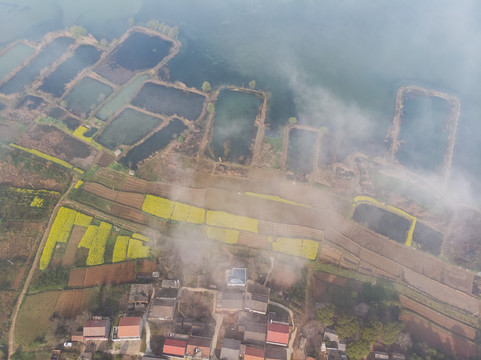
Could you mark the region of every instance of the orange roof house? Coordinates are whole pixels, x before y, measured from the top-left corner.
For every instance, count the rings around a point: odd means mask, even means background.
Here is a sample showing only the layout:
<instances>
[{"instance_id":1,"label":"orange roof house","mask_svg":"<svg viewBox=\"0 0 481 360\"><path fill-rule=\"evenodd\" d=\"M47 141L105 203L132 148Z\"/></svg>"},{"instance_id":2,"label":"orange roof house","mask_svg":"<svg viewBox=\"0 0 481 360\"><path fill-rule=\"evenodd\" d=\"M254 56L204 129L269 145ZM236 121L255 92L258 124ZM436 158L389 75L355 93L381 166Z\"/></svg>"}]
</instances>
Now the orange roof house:
<instances>
[{"instance_id":1,"label":"orange roof house","mask_svg":"<svg viewBox=\"0 0 481 360\"><path fill-rule=\"evenodd\" d=\"M85 322L83 330L83 338L86 340L106 340L109 338L110 330L110 320L106 319L90 319Z\"/></svg>"},{"instance_id":2,"label":"orange roof house","mask_svg":"<svg viewBox=\"0 0 481 360\"><path fill-rule=\"evenodd\" d=\"M244 360L264 360L265 358L265 351L263 348L259 348L250 346L246 346L244 354Z\"/></svg>"},{"instance_id":3,"label":"orange roof house","mask_svg":"<svg viewBox=\"0 0 481 360\"><path fill-rule=\"evenodd\" d=\"M187 342L184 340L179 340L171 338L167 338L165 341L163 348L163 354L168 356L177 357L182 357L183 359L186 349Z\"/></svg>"},{"instance_id":4,"label":"orange roof house","mask_svg":"<svg viewBox=\"0 0 481 360\"><path fill-rule=\"evenodd\" d=\"M193 336L188 339L187 343L187 347L186 354L196 358L209 358L210 354L211 344L211 339L208 338L196 337Z\"/></svg>"},{"instance_id":5,"label":"orange roof house","mask_svg":"<svg viewBox=\"0 0 481 360\"><path fill-rule=\"evenodd\" d=\"M289 341L289 326L288 324L272 322L268 324L267 335L267 343L285 346L287 346Z\"/></svg>"},{"instance_id":6,"label":"orange roof house","mask_svg":"<svg viewBox=\"0 0 481 360\"><path fill-rule=\"evenodd\" d=\"M142 330L142 317L122 317L119 322L117 336L119 338L135 338L140 339Z\"/></svg>"}]
</instances>

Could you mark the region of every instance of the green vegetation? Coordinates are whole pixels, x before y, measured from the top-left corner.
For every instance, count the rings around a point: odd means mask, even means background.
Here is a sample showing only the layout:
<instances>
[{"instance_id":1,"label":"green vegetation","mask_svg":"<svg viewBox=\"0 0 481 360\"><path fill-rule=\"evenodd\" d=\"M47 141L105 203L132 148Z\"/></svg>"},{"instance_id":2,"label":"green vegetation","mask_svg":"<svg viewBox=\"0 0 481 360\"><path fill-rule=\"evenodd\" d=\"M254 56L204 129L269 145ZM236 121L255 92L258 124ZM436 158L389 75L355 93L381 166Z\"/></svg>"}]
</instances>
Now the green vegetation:
<instances>
[{"instance_id":1,"label":"green vegetation","mask_svg":"<svg viewBox=\"0 0 481 360\"><path fill-rule=\"evenodd\" d=\"M77 39L87 35L88 33L86 29L80 26L74 25L69 28L69 31L74 38Z\"/></svg>"},{"instance_id":2,"label":"green vegetation","mask_svg":"<svg viewBox=\"0 0 481 360\"><path fill-rule=\"evenodd\" d=\"M202 91L206 92L206 93L211 91L211 84L209 82L205 81L204 81L202 85Z\"/></svg>"},{"instance_id":3,"label":"green vegetation","mask_svg":"<svg viewBox=\"0 0 481 360\"><path fill-rule=\"evenodd\" d=\"M254 80L253 80L249 82L249 88L251 89L255 89L256 85L256 81Z\"/></svg>"},{"instance_id":4,"label":"green vegetation","mask_svg":"<svg viewBox=\"0 0 481 360\"><path fill-rule=\"evenodd\" d=\"M11 187L2 183L0 186L0 219L7 221L43 221L47 219L50 214L60 195L58 192L43 190L26 189Z\"/></svg>"},{"instance_id":5,"label":"green vegetation","mask_svg":"<svg viewBox=\"0 0 481 360\"><path fill-rule=\"evenodd\" d=\"M297 118L295 117L290 117L288 120L289 124L296 124L297 122Z\"/></svg>"},{"instance_id":6,"label":"green vegetation","mask_svg":"<svg viewBox=\"0 0 481 360\"><path fill-rule=\"evenodd\" d=\"M319 320L323 323L325 327L329 327L333 325L334 321L334 312L335 308L333 304L328 304L321 309L317 311L317 316Z\"/></svg>"},{"instance_id":7,"label":"green vegetation","mask_svg":"<svg viewBox=\"0 0 481 360\"><path fill-rule=\"evenodd\" d=\"M168 36L173 39L177 39L179 33L178 28L177 26L173 27L172 27L157 20L153 19L147 22L147 27L160 32Z\"/></svg>"},{"instance_id":8,"label":"green vegetation","mask_svg":"<svg viewBox=\"0 0 481 360\"><path fill-rule=\"evenodd\" d=\"M30 292L34 292L48 290L65 288L67 286L69 274L69 270L59 266L54 268L49 268L45 270L39 272L38 276L33 282L30 286Z\"/></svg>"},{"instance_id":9,"label":"green vegetation","mask_svg":"<svg viewBox=\"0 0 481 360\"><path fill-rule=\"evenodd\" d=\"M208 102L207 107L207 111L210 115L211 114L215 111L215 106L212 102Z\"/></svg>"}]
</instances>

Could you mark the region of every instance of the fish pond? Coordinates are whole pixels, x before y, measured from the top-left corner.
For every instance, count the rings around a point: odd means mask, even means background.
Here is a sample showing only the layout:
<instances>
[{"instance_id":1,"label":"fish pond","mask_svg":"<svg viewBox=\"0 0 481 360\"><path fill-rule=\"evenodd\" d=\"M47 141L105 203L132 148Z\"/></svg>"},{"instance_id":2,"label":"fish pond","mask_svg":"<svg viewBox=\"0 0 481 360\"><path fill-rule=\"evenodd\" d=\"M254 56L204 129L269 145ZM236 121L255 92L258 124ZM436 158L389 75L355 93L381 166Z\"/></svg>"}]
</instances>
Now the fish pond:
<instances>
[{"instance_id":1,"label":"fish pond","mask_svg":"<svg viewBox=\"0 0 481 360\"><path fill-rule=\"evenodd\" d=\"M66 97L65 99L67 107L72 113L78 116L85 117L112 93L112 88L106 84L89 77L85 77L80 81Z\"/></svg>"},{"instance_id":2,"label":"fish pond","mask_svg":"<svg viewBox=\"0 0 481 360\"><path fill-rule=\"evenodd\" d=\"M5 77L18 66L24 62L35 50L31 47L21 43L17 43L19 44L14 45L10 50L0 57L0 81Z\"/></svg>"},{"instance_id":3,"label":"fish pond","mask_svg":"<svg viewBox=\"0 0 481 360\"><path fill-rule=\"evenodd\" d=\"M289 144L287 152L286 167L289 170L299 175L305 176L314 170L314 164L318 134L317 132L296 128L292 128L289 132Z\"/></svg>"},{"instance_id":4,"label":"fish pond","mask_svg":"<svg viewBox=\"0 0 481 360\"><path fill-rule=\"evenodd\" d=\"M353 215L353 220L366 227L382 235L401 243L405 243L407 237L407 233L411 226L411 221L398 215L375 206L364 204L358 204Z\"/></svg>"},{"instance_id":5,"label":"fish pond","mask_svg":"<svg viewBox=\"0 0 481 360\"><path fill-rule=\"evenodd\" d=\"M443 240L443 234L439 232L434 230L423 223L417 222L414 229L413 236L413 242L422 250L430 253L436 256L440 254Z\"/></svg>"},{"instance_id":6,"label":"fish pond","mask_svg":"<svg viewBox=\"0 0 481 360\"><path fill-rule=\"evenodd\" d=\"M176 115L191 120L196 120L201 114L205 97L199 94L157 84L151 82L147 82L142 87L132 102L137 107L143 108L151 112L169 116Z\"/></svg>"},{"instance_id":7,"label":"fish pond","mask_svg":"<svg viewBox=\"0 0 481 360\"><path fill-rule=\"evenodd\" d=\"M99 60L101 53L98 49L91 45L80 45L75 51L73 55L57 67L55 71L46 78L40 88L40 90L51 94L57 97L61 97L65 90L65 85L75 78L76 75L83 69L94 64Z\"/></svg>"},{"instance_id":8,"label":"fish pond","mask_svg":"<svg viewBox=\"0 0 481 360\"><path fill-rule=\"evenodd\" d=\"M257 128L255 125L255 120L263 101L254 93L248 93L240 91L222 90L217 99L215 106L215 113L213 135L210 146L215 160L220 158L224 161L234 162L239 164L248 165L252 157L252 148L257 132Z\"/></svg>"},{"instance_id":9,"label":"fish pond","mask_svg":"<svg viewBox=\"0 0 481 360\"><path fill-rule=\"evenodd\" d=\"M435 172L442 167L445 154L447 149L449 132L446 126L446 120L450 113L451 106L446 100L436 97L431 97L421 96L419 97L408 97L404 103L401 127L399 135L400 147L396 154L398 161L407 167L416 170L423 170Z\"/></svg>"},{"instance_id":10,"label":"fish pond","mask_svg":"<svg viewBox=\"0 0 481 360\"><path fill-rule=\"evenodd\" d=\"M172 43L160 37L146 34L141 32L132 32L119 46L116 50L115 50L100 64L96 67L95 71L116 84L124 84L133 76L135 72L149 69L154 67L168 55L172 46Z\"/></svg>"},{"instance_id":11,"label":"fish pond","mask_svg":"<svg viewBox=\"0 0 481 360\"><path fill-rule=\"evenodd\" d=\"M41 70L50 65L54 62L74 43L73 39L65 37L60 37L45 46L42 51L25 66L21 69L6 83L0 87L0 92L6 94L10 94L22 91L23 89L39 75Z\"/></svg>"},{"instance_id":12,"label":"fish pond","mask_svg":"<svg viewBox=\"0 0 481 360\"><path fill-rule=\"evenodd\" d=\"M22 100L16 107L16 109L20 109L35 110L42 106L46 106L47 104L41 97L30 95L26 95Z\"/></svg>"},{"instance_id":13,"label":"fish pond","mask_svg":"<svg viewBox=\"0 0 481 360\"><path fill-rule=\"evenodd\" d=\"M150 77L147 73L134 79L129 83L120 91L109 101L104 105L100 109L95 116L104 121L108 120L113 114L127 104L134 95L141 84Z\"/></svg>"},{"instance_id":14,"label":"fish pond","mask_svg":"<svg viewBox=\"0 0 481 360\"><path fill-rule=\"evenodd\" d=\"M136 171L138 164L156 152L163 149L173 141L177 139L187 127L180 119L174 118L167 126L156 132L142 143L129 151L120 161L123 164Z\"/></svg>"},{"instance_id":15,"label":"fish pond","mask_svg":"<svg viewBox=\"0 0 481 360\"><path fill-rule=\"evenodd\" d=\"M116 117L112 121L97 138L98 142L110 149L114 149L121 145L132 145L139 141L161 124L162 120L161 119L135 110L130 108L126 108Z\"/></svg>"}]
</instances>

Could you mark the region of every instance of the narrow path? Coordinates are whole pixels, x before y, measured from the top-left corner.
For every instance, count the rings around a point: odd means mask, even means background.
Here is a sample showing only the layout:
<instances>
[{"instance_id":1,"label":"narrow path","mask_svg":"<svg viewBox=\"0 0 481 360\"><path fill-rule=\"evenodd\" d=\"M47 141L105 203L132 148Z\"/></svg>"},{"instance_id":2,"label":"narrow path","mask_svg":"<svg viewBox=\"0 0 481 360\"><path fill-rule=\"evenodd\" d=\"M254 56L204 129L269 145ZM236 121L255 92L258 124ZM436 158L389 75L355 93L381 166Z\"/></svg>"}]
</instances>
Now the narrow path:
<instances>
[{"instance_id":1,"label":"narrow path","mask_svg":"<svg viewBox=\"0 0 481 360\"><path fill-rule=\"evenodd\" d=\"M9 331L8 352L8 360L10 360L12 355L15 350L15 326L19 310L29 286L36 269L43 249L52 225L52 224L59 209L63 204L63 200L72 189L76 183L78 179L75 174L69 187L59 200L57 204L53 210L46 229L44 233L40 243L36 254L27 277L25 280L24 286L21 292L18 297L15 307L12 313L11 319L11 323Z\"/></svg>"}]
</instances>

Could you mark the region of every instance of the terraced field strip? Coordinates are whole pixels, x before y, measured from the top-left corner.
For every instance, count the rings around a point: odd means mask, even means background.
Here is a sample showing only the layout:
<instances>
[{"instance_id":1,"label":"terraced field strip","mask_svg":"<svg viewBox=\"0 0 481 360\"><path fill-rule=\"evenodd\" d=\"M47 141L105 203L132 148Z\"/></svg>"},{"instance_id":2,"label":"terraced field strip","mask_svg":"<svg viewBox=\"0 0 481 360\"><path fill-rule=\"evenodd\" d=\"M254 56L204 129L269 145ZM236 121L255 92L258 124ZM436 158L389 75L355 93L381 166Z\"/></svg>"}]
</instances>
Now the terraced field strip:
<instances>
[{"instance_id":1,"label":"terraced field strip","mask_svg":"<svg viewBox=\"0 0 481 360\"><path fill-rule=\"evenodd\" d=\"M109 200L128 206L138 209L142 209L142 205L144 201L145 197L142 195L137 193L123 192L117 191L110 188L97 183L91 182L86 182L83 186L83 190L103 198Z\"/></svg>"},{"instance_id":2,"label":"terraced field strip","mask_svg":"<svg viewBox=\"0 0 481 360\"><path fill-rule=\"evenodd\" d=\"M12 143L10 146L20 150L24 151L42 158L60 165L73 170L81 174L85 173L84 172L84 171L75 167L69 163L65 161L55 157L49 155L34 149L31 149L20 146Z\"/></svg>"},{"instance_id":3,"label":"terraced field strip","mask_svg":"<svg viewBox=\"0 0 481 360\"><path fill-rule=\"evenodd\" d=\"M454 333L472 340L476 340L476 329L461 322L452 318L446 316L412 299L403 295L400 295L400 301L402 306L424 317L433 322Z\"/></svg>"},{"instance_id":4,"label":"terraced field strip","mask_svg":"<svg viewBox=\"0 0 481 360\"><path fill-rule=\"evenodd\" d=\"M411 225L408 232L405 243L406 246L411 247L414 230L417 220L417 218L401 209L395 207L391 205L385 204L371 197L367 196L359 195L361 196L356 196L353 200L353 206L354 208L361 203L367 203L383 209L396 214L411 221Z\"/></svg>"}]
</instances>

